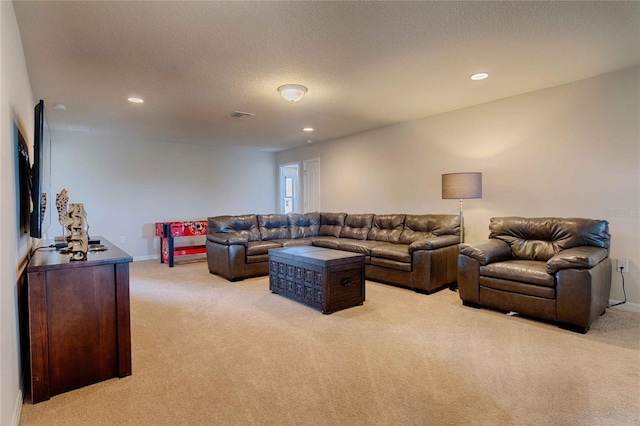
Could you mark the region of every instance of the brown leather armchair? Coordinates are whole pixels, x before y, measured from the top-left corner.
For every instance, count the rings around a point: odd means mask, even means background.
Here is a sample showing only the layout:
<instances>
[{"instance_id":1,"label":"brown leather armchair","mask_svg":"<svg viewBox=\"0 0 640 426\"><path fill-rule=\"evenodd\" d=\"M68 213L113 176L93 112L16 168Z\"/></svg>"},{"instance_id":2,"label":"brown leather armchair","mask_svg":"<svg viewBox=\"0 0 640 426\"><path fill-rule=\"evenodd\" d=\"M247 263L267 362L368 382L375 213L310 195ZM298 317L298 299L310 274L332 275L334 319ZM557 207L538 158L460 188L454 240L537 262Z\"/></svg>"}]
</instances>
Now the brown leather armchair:
<instances>
[{"instance_id":1,"label":"brown leather armchair","mask_svg":"<svg viewBox=\"0 0 640 426\"><path fill-rule=\"evenodd\" d=\"M500 310L517 312L522 315L558 323L560 327L583 333L587 332L590 326L607 308L611 283L612 262L609 256L610 238L607 221L578 218L543 218L499 217L491 219L489 240L473 244L461 244L459 248L458 265L458 281L459 295L465 306L480 307L484 306Z\"/></svg>"}]
</instances>

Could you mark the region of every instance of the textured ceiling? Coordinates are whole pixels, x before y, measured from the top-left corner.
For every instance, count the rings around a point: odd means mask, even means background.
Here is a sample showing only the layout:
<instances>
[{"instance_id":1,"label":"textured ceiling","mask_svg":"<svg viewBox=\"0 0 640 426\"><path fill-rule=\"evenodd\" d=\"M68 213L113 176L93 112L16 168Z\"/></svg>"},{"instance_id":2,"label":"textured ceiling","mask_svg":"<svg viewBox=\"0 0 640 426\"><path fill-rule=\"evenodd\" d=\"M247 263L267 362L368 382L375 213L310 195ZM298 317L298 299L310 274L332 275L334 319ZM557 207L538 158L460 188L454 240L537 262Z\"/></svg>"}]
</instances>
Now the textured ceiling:
<instances>
[{"instance_id":1,"label":"textured ceiling","mask_svg":"<svg viewBox=\"0 0 640 426\"><path fill-rule=\"evenodd\" d=\"M250 147L275 151L303 145L307 139L319 142L399 122L407 121L598 75L640 64L640 2L178 2L13 2L35 99L45 99L50 127L72 131L112 134L123 138L145 138L192 143ZM300 83L310 89L300 103L285 103L276 91L278 85ZM489 80L471 82L467 76L478 71L490 72ZM256 114L252 119L237 119L229 116L237 110ZM130 95L144 98L146 103L137 105L125 101ZM53 109L55 102L68 106L66 112ZM301 131L307 125L316 128L311 134Z\"/></svg>"}]
</instances>

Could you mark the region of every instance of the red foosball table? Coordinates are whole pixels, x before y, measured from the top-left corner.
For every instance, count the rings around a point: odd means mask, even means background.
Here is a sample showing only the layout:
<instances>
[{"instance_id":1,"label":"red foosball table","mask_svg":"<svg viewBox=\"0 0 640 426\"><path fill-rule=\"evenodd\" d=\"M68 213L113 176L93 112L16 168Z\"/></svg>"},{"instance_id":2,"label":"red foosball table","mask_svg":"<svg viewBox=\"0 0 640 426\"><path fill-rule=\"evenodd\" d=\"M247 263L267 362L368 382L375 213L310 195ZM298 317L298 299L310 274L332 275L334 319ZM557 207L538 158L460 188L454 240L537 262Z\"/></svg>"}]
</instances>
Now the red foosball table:
<instances>
[{"instance_id":1,"label":"red foosball table","mask_svg":"<svg viewBox=\"0 0 640 426\"><path fill-rule=\"evenodd\" d=\"M175 247L174 242L174 238L178 237L201 236L206 235L207 225L207 220L198 220L195 221L159 222L155 223L156 227L156 236L161 237L160 254L161 263L169 263L169 267L174 267L174 257L199 254L207 252L205 245L201 245L181 246Z\"/></svg>"}]
</instances>

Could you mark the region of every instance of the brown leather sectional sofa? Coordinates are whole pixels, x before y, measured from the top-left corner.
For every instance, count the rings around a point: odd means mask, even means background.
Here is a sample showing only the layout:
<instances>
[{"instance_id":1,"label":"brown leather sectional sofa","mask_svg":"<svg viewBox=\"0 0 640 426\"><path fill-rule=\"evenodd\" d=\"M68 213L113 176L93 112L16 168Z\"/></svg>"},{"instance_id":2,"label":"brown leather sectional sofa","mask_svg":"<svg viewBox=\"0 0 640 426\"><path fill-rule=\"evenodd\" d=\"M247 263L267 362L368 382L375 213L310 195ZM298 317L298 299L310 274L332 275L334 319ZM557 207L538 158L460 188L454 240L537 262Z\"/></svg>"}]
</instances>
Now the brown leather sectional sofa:
<instances>
[{"instance_id":1,"label":"brown leather sectional sofa","mask_svg":"<svg viewBox=\"0 0 640 426\"><path fill-rule=\"evenodd\" d=\"M513 311L524 315L558 323L561 327L586 334L591 324L607 309L611 283L612 262L609 256L610 237L607 221L579 218L544 218L499 217L491 219L489 239L483 242L459 245L458 280L459 295L465 305L477 307L484 306L506 311Z\"/></svg>"},{"instance_id":2,"label":"brown leather sectional sofa","mask_svg":"<svg viewBox=\"0 0 640 426\"><path fill-rule=\"evenodd\" d=\"M300 245L311 245L365 254L365 275L367 279L412 289L421 293L432 293L456 281L458 248L460 237L459 216L430 214L421 215L399 214L384 214L309 213L305 214L282 214L226 216L209 217L208 222L206 246L209 271L232 281L268 274L268 249Z\"/></svg>"}]
</instances>

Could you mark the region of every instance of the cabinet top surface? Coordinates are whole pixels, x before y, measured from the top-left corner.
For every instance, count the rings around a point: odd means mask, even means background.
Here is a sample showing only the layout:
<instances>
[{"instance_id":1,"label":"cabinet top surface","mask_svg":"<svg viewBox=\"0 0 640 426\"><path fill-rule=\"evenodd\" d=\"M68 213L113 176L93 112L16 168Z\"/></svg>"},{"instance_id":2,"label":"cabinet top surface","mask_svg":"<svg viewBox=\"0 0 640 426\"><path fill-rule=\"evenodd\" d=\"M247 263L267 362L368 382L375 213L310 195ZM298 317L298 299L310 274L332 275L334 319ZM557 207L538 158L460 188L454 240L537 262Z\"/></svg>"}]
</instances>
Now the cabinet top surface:
<instances>
[{"instance_id":1,"label":"cabinet top surface","mask_svg":"<svg viewBox=\"0 0 640 426\"><path fill-rule=\"evenodd\" d=\"M47 247L54 242L47 240L43 240L33 254L27 268L27 272L35 272L58 268L81 267L96 266L102 264L125 263L132 262L132 257L109 241L102 237L94 237L100 240L102 246L106 247L106 250L100 251L88 251L86 261L71 261L69 254L64 254L52 247Z\"/></svg>"}]
</instances>

